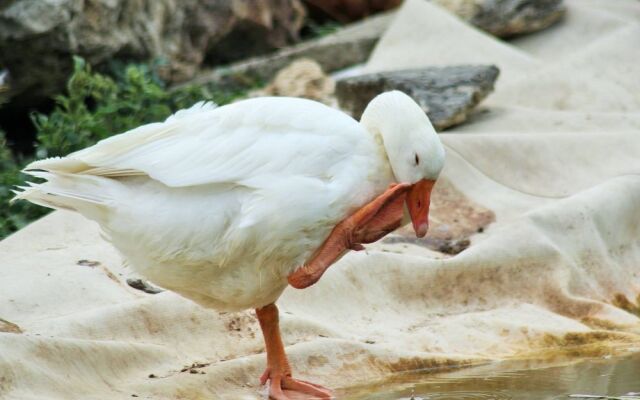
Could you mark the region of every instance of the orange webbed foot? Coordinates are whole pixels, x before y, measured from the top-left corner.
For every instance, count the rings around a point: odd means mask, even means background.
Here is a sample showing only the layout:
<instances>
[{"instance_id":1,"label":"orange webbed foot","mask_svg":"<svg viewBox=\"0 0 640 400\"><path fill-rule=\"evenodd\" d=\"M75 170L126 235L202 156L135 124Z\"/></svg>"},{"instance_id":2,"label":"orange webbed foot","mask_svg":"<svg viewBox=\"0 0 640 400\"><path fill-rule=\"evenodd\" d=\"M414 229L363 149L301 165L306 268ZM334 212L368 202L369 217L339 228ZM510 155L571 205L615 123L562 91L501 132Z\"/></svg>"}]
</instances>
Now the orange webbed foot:
<instances>
[{"instance_id":1,"label":"orange webbed foot","mask_svg":"<svg viewBox=\"0 0 640 400\"><path fill-rule=\"evenodd\" d=\"M332 392L328 389L316 384L302 380L298 380L285 373L281 373L277 371L273 371L267 368L260 379L261 385L268 384L269 395L271 399L280 400L299 400L303 399L307 400L316 399L320 399L324 400L333 398Z\"/></svg>"},{"instance_id":2,"label":"orange webbed foot","mask_svg":"<svg viewBox=\"0 0 640 400\"><path fill-rule=\"evenodd\" d=\"M326 270L330 266L342 257L349 250L365 250L361 243L370 243L375 242L400 226L403 213L403 205L407 191L412 185L400 183L398 184L391 184L385 192L358 210L352 215L339 223L309 261L289 275L288 281L291 286L301 289L312 285L319 280Z\"/></svg>"},{"instance_id":3,"label":"orange webbed foot","mask_svg":"<svg viewBox=\"0 0 640 400\"><path fill-rule=\"evenodd\" d=\"M279 313L276 304L270 304L256 310L256 312L264 338L267 358L267 368L260 378L260 383L264 385L269 382L268 390L270 398L278 400L323 399L332 399L331 391L319 385L293 378L282 340L280 335L279 322Z\"/></svg>"}]
</instances>

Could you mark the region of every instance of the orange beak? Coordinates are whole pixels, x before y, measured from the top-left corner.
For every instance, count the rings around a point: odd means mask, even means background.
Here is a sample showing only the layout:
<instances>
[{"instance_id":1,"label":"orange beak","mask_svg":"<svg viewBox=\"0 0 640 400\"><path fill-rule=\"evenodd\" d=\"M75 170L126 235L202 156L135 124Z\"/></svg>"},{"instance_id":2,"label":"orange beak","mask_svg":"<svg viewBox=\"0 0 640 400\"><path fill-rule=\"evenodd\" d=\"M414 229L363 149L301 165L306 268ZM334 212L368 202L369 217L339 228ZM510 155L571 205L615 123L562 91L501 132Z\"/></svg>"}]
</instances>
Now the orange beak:
<instances>
[{"instance_id":1,"label":"orange beak","mask_svg":"<svg viewBox=\"0 0 640 400\"><path fill-rule=\"evenodd\" d=\"M428 230L429 224L429 211L431 191L435 183L435 180L422 179L411 186L407 195L406 200L407 207L412 221L416 236L420 238L425 236Z\"/></svg>"}]
</instances>

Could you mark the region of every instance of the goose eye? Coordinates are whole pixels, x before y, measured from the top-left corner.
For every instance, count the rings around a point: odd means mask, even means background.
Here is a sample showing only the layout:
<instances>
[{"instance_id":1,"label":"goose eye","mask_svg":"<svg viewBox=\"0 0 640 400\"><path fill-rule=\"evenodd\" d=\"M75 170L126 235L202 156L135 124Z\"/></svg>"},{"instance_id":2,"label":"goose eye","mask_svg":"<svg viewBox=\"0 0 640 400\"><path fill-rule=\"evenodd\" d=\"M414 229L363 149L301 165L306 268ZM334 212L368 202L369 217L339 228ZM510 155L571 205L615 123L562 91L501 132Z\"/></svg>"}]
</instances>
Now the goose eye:
<instances>
[{"instance_id":1,"label":"goose eye","mask_svg":"<svg viewBox=\"0 0 640 400\"><path fill-rule=\"evenodd\" d=\"M420 160L418 155L417 154L416 152L415 157L415 163L416 167L418 165Z\"/></svg>"}]
</instances>

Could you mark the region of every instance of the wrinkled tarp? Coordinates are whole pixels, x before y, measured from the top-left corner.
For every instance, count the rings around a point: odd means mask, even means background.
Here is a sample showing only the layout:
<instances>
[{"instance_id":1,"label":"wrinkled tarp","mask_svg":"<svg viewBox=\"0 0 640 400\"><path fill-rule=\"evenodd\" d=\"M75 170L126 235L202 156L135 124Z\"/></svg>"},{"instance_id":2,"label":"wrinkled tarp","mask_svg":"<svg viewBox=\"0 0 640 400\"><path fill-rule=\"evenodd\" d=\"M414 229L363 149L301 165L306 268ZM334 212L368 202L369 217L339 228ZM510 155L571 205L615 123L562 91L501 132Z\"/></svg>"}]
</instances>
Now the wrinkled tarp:
<instances>
[{"instance_id":1,"label":"wrinkled tarp","mask_svg":"<svg viewBox=\"0 0 640 400\"><path fill-rule=\"evenodd\" d=\"M468 123L441 135L448 151L447 164L434 194L431 231L425 243L398 232L362 252L350 254L330 269L317 285L303 291L287 289L279 302L283 335L296 375L336 389L363 383L400 371L452 365L571 349L569 354L607 354L614 346L640 347L640 89L638 48L640 3L633 0L572 0L564 23L537 34L502 42L478 31L423 0L408 0L373 53L367 68L372 71L431 65L490 63L502 68L496 91ZM257 379L265 364L261 333L251 311L225 314L205 309L168 291L153 296L131 288L124 282L134 274L100 236L96 225L75 214L57 211L0 243L0 319L0 377L1 399L130 399L132 395L156 399L259 399Z\"/></svg>"}]
</instances>

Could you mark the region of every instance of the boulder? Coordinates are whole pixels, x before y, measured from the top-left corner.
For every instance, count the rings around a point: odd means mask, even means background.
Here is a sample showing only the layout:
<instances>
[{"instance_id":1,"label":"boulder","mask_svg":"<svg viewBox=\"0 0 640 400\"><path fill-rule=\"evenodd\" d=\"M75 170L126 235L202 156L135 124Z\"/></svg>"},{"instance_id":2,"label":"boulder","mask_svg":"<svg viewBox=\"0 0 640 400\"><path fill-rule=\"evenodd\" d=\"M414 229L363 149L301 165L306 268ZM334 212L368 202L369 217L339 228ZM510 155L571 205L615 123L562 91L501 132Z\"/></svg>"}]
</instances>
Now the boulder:
<instances>
[{"instance_id":1,"label":"boulder","mask_svg":"<svg viewBox=\"0 0 640 400\"><path fill-rule=\"evenodd\" d=\"M205 85L210 84L234 87L244 87L269 82L282 69L301 58L310 59L318 63L324 72L331 72L365 62L368 58L375 45L395 15L390 13L375 16L359 22L348 25L334 33L279 50L272 54L253 58L222 67L200 72L191 83L201 84Z\"/></svg>"},{"instance_id":2,"label":"boulder","mask_svg":"<svg viewBox=\"0 0 640 400\"><path fill-rule=\"evenodd\" d=\"M306 98L327 103L330 103L335 87L335 82L331 77L326 75L318 63L309 59L302 59L295 61L278 72L272 82L263 89L254 93L261 96L278 96L299 97Z\"/></svg>"},{"instance_id":3,"label":"boulder","mask_svg":"<svg viewBox=\"0 0 640 400\"><path fill-rule=\"evenodd\" d=\"M431 0L437 4L442 6L468 22L483 30L500 37L506 37L538 31L548 27L562 18L566 10L562 0Z\"/></svg>"},{"instance_id":4,"label":"boulder","mask_svg":"<svg viewBox=\"0 0 640 400\"><path fill-rule=\"evenodd\" d=\"M445 67L430 67L420 69L382 72L346 78L339 80L336 86L336 96L341 107L351 113L354 117L359 118L370 100L380 93L391 90L400 90L411 96L424 110L437 130L441 130L464 122L472 109L492 91L499 72L498 68L494 66L449 66Z\"/></svg>"},{"instance_id":5,"label":"boulder","mask_svg":"<svg viewBox=\"0 0 640 400\"><path fill-rule=\"evenodd\" d=\"M257 2L246 0L49 0L12 0L0 7L0 68L7 68L11 76L11 95L14 102L33 102L57 92L62 88L70 71L72 54L80 55L93 65L101 65L115 59L162 60L166 63L162 76L171 81L180 81L191 77L203 62L224 63L273 50L296 41L304 19L305 11L299 0L268 0Z\"/></svg>"}]
</instances>

